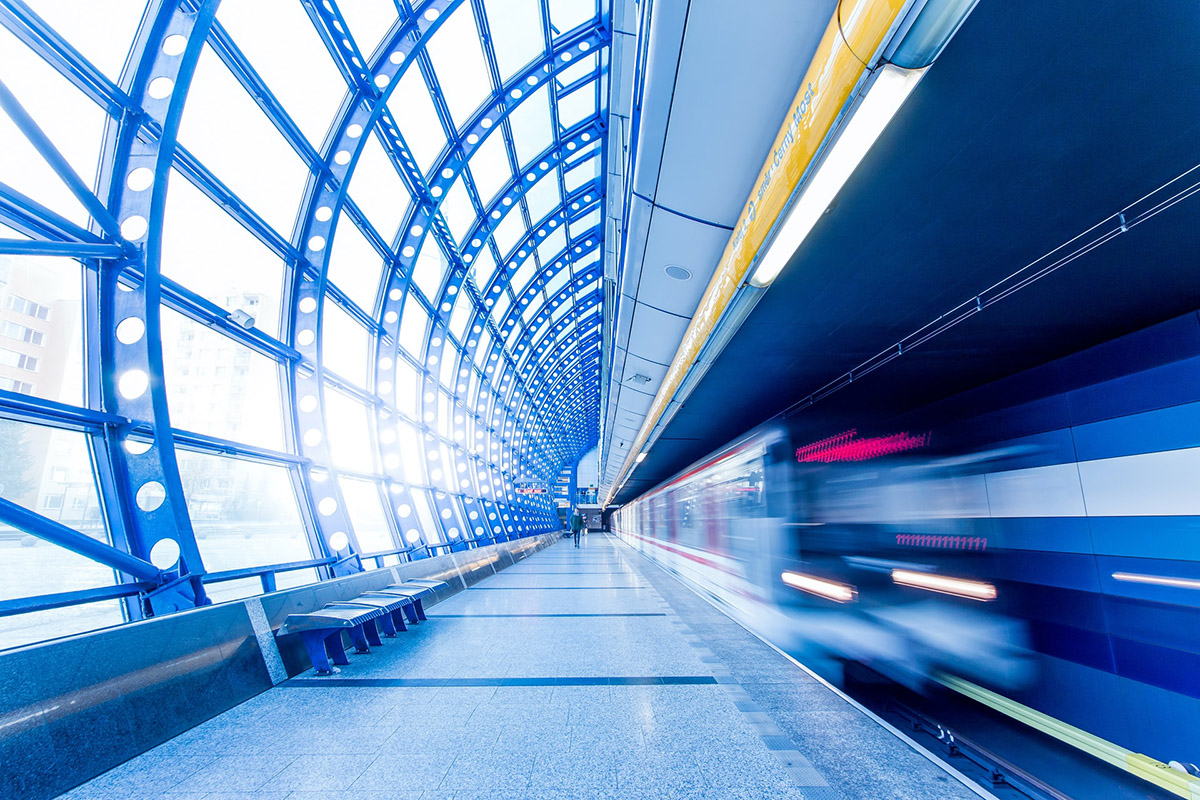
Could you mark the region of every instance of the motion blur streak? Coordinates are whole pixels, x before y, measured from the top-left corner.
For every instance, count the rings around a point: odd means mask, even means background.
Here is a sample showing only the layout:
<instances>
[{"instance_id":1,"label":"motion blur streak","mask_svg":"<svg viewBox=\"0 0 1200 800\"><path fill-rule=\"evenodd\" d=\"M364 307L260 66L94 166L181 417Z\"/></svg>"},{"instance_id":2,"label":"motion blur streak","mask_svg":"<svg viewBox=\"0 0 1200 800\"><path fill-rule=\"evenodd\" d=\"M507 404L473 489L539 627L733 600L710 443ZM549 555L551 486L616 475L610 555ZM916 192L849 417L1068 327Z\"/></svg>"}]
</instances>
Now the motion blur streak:
<instances>
[{"instance_id":1,"label":"motion blur streak","mask_svg":"<svg viewBox=\"0 0 1200 800\"><path fill-rule=\"evenodd\" d=\"M996 587L991 584L963 579L897 569L892 571L892 580L898 584L981 601L995 600L997 596Z\"/></svg>"},{"instance_id":2,"label":"motion blur streak","mask_svg":"<svg viewBox=\"0 0 1200 800\"><path fill-rule=\"evenodd\" d=\"M1200 580L1120 572L1111 574L1115 580L1128 582L1159 585L1190 589L1200 589Z\"/></svg>"},{"instance_id":3,"label":"motion blur streak","mask_svg":"<svg viewBox=\"0 0 1200 800\"><path fill-rule=\"evenodd\" d=\"M857 601L857 590L852 586L822 579L812 576L794 572L782 572L782 580L789 586L842 603Z\"/></svg>"}]
</instances>

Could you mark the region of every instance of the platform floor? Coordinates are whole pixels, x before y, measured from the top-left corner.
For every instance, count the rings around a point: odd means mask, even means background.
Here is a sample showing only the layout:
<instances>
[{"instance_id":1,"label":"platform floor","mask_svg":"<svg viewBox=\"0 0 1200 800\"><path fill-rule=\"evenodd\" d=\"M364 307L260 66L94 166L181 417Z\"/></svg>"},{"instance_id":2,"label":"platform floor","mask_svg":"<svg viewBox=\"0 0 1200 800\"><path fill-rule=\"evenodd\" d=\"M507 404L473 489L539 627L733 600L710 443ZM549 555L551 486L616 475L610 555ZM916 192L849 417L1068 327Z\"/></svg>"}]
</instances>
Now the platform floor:
<instances>
[{"instance_id":1,"label":"platform floor","mask_svg":"<svg viewBox=\"0 0 1200 800\"><path fill-rule=\"evenodd\" d=\"M579 799L752 798L826 800L973 800L981 796L742 628L660 568L610 536L591 533L576 550L567 539L429 609L430 619L327 679L302 674L64 795L74 800L112 798L307 800Z\"/></svg>"}]
</instances>

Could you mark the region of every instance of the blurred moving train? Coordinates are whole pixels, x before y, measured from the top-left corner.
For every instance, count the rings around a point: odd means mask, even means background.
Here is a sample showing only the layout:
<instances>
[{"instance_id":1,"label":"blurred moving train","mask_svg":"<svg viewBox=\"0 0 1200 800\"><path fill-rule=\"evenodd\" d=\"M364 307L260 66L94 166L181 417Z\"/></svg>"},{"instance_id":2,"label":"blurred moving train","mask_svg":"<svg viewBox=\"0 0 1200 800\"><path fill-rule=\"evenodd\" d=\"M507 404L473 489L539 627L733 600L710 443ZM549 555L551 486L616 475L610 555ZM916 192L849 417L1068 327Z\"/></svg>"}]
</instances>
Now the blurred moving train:
<instances>
[{"instance_id":1,"label":"blurred moving train","mask_svg":"<svg viewBox=\"0 0 1200 800\"><path fill-rule=\"evenodd\" d=\"M1200 319L1191 314L889 420L873 430L814 431L803 413L755 430L615 512L613 526L619 536L712 596L768 639L838 682L837 667L854 661L917 691L956 675L1119 745L1166 760L1200 760Z\"/></svg>"}]
</instances>

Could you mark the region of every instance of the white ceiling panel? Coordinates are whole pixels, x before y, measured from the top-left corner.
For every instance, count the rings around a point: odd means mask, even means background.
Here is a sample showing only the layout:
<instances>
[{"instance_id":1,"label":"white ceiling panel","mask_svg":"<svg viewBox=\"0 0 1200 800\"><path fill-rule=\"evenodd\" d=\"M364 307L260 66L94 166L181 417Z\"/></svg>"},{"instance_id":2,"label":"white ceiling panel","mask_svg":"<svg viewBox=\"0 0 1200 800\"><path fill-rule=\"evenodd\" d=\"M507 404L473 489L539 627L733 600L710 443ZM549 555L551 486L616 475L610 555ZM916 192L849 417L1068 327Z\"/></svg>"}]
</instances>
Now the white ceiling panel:
<instances>
[{"instance_id":1,"label":"white ceiling panel","mask_svg":"<svg viewBox=\"0 0 1200 800\"><path fill-rule=\"evenodd\" d=\"M659 2L650 6L649 42L642 95L640 99L640 137L633 181L633 190L653 199L657 182L663 145L675 87L676 70L687 14L687 4Z\"/></svg>"},{"instance_id":2,"label":"white ceiling panel","mask_svg":"<svg viewBox=\"0 0 1200 800\"><path fill-rule=\"evenodd\" d=\"M633 322L628 349L631 354L661 364L669 364L674 356L689 320L639 303L634 312Z\"/></svg>"},{"instance_id":3,"label":"white ceiling panel","mask_svg":"<svg viewBox=\"0 0 1200 800\"><path fill-rule=\"evenodd\" d=\"M750 3L730 3L725 0L693 0L690 9L655 198L657 203L708 221L734 226L834 9L837 0L760 0Z\"/></svg>"},{"instance_id":4,"label":"white ceiling panel","mask_svg":"<svg viewBox=\"0 0 1200 800\"><path fill-rule=\"evenodd\" d=\"M695 310L728 240L729 232L723 229L695 222L663 210L656 208L651 221L638 288L638 299L664 310L690 317ZM664 269L670 265L682 266L692 274L690 278L683 280L670 277Z\"/></svg>"}]
</instances>

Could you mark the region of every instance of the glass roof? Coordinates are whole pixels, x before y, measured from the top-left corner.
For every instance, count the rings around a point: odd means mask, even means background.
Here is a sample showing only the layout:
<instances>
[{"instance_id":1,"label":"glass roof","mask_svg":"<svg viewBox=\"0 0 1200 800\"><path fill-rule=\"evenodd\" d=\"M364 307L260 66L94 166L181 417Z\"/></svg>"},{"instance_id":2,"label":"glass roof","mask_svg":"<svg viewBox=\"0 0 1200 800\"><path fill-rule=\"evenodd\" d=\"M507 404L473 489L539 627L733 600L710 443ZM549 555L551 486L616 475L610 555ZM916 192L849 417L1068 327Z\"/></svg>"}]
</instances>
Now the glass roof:
<instances>
[{"instance_id":1,"label":"glass roof","mask_svg":"<svg viewBox=\"0 0 1200 800\"><path fill-rule=\"evenodd\" d=\"M310 560L310 566L277 574L280 586L559 528L551 496L516 489L551 484L598 440L608 34L608 4L594 0L195 0L15 0L0 9L0 443L29 457L30 469L0 476L0 528L46 540L48 531L72 530L153 565L160 583L177 577L195 603L261 592L259 580L219 580L212 572ZM138 616L141 606L120 593L130 574L42 541L0 565L0 600L72 590L96 593L87 605L0 618L0 647Z\"/></svg>"}]
</instances>

